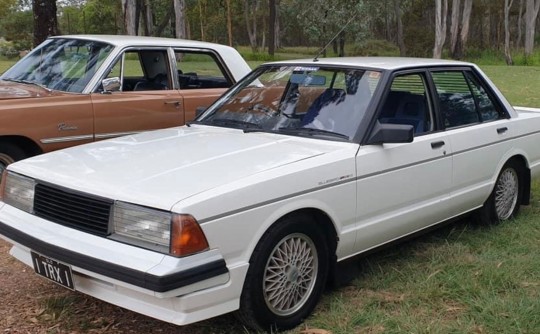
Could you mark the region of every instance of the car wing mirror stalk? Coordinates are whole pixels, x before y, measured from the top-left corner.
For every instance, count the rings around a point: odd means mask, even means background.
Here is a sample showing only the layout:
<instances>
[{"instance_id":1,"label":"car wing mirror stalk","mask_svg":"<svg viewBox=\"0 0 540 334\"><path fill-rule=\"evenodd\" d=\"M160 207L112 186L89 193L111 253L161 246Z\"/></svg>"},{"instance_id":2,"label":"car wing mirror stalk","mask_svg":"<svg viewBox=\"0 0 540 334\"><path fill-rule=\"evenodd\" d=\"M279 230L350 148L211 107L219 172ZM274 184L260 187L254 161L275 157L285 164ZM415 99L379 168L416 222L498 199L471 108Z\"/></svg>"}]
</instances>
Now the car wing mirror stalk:
<instances>
[{"instance_id":1,"label":"car wing mirror stalk","mask_svg":"<svg viewBox=\"0 0 540 334\"><path fill-rule=\"evenodd\" d=\"M102 80L103 93L105 94L120 91L121 89L121 81L119 77L110 77L112 78L107 78Z\"/></svg>"},{"instance_id":2,"label":"car wing mirror stalk","mask_svg":"<svg viewBox=\"0 0 540 334\"><path fill-rule=\"evenodd\" d=\"M377 144L392 143L405 143L412 142L414 137L414 130L412 125L399 124L385 123L381 123L377 120L374 128L368 140L367 144L373 145Z\"/></svg>"}]
</instances>

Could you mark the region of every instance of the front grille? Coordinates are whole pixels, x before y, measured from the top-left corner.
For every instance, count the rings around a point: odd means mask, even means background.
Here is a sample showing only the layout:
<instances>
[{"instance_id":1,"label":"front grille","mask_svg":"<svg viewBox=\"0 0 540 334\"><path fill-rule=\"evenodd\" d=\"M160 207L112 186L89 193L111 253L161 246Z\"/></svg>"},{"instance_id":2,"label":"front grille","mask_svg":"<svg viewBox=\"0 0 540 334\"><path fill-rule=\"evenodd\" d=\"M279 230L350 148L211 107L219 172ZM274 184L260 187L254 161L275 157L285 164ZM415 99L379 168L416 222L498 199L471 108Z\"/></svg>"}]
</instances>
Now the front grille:
<instances>
[{"instance_id":1,"label":"front grille","mask_svg":"<svg viewBox=\"0 0 540 334\"><path fill-rule=\"evenodd\" d=\"M38 183L35 188L34 207L34 211L35 215L40 217L65 226L100 236L107 236L109 228L109 219L113 202L114 201L58 188L43 184Z\"/></svg>"}]
</instances>

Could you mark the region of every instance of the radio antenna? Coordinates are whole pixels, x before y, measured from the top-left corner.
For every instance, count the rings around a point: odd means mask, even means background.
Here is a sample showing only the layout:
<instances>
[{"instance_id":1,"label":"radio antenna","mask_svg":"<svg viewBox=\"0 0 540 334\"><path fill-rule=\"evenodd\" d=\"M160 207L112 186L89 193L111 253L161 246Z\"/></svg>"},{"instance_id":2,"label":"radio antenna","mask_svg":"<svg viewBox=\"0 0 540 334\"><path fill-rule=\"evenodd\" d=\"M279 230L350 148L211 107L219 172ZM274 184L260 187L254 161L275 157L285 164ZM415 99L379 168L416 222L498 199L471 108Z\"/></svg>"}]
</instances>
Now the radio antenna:
<instances>
[{"instance_id":1,"label":"radio antenna","mask_svg":"<svg viewBox=\"0 0 540 334\"><path fill-rule=\"evenodd\" d=\"M332 42L341 34L356 17L356 15L353 15L349 20L342 28L338 33L334 35L332 39L323 47L322 47L313 59L314 62L317 62L319 57L320 57Z\"/></svg>"}]
</instances>

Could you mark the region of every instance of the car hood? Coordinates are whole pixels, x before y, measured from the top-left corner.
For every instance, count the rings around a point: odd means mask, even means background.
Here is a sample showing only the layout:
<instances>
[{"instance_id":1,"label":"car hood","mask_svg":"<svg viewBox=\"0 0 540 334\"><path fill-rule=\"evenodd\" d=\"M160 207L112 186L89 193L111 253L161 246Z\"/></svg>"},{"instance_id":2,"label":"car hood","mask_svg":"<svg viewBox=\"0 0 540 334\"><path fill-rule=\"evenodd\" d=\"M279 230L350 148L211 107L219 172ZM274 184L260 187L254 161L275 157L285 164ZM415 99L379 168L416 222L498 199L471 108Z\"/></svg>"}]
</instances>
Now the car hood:
<instances>
[{"instance_id":1,"label":"car hood","mask_svg":"<svg viewBox=\"0 0 540 334\"><path fill-rule=\"evenodd\" d=\"M44 88L37 86L11 82L9 81L0 80L0 100L30 98L42 97L51 95L53 93Z\"/></svg>"},{"instance_id":2,"label":"car hood","mask_svg":"<svg viewBox=\"0 0 540 334\"><path fill-rule=\"evenodd\" d=\"M163 209L170 210L175 203L192 196L255 174L340 149L344 143L310 139L259 132L244 133L240 130L201 126L186 126L139 134L76 147L38 156L10 165L11 170L37 179L69 188L105 197Z\"/></svg>"}]
</instances>

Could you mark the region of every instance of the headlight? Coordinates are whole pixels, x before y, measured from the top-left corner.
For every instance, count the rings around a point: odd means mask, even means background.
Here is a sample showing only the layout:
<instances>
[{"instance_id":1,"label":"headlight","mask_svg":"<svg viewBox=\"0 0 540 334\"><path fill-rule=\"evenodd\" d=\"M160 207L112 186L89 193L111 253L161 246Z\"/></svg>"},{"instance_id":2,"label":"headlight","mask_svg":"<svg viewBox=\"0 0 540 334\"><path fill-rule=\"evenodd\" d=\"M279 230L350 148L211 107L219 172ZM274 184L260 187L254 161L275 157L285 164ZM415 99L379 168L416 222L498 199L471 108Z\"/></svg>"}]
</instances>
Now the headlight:
<instances>
[{"instance_id":1,"label":"headlight","mask_svg":"<svg viewBox=\"0 0 540 334\"><path fill-rule=\"evenodd\" d=\"M31 213L33 212L33 207L35 186L36 182L32 179L12 172L7 172L2 178L3 189L2 199L5 203L22 210Z\"/></svg>"},{"instance_id":2,"label":"headlight","mask_svg":"<svg viewBox=\"0 0 540 334\"><path fill-rule=\"evenodd\" d=\"M180 215L121 202L115 203L113 219L114 231L112 238L139 245L143 247L165 252L175 256L184 256L199 252L208 249L208 243L200 227L194 218L189 215Z\"/></svg>"}]
</instances>

